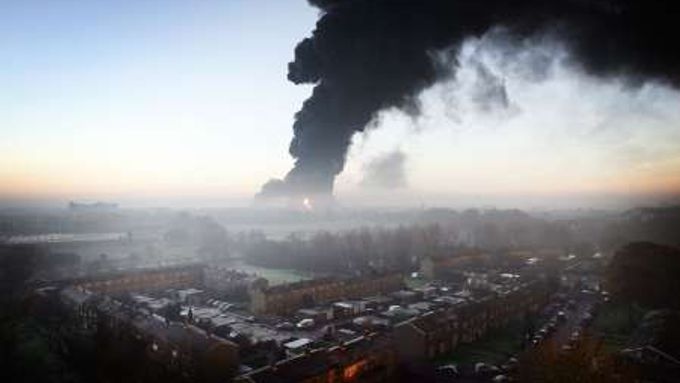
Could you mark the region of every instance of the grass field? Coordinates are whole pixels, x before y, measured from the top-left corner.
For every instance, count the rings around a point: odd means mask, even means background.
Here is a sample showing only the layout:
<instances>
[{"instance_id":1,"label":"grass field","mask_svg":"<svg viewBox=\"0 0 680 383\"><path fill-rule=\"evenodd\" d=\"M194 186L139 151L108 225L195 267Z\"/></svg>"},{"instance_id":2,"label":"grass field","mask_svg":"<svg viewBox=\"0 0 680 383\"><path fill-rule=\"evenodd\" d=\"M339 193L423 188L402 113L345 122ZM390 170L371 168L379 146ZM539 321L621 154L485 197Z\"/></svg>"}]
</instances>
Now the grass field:
<instances>
[{"instance_id":1,"label":"grass field","mask_svg":"<svg viewBox=\"0 0 680 383\"><path fill-rule=\"evenodd\" d=\"M250 264L241 259L234 259L223 266L251 274L255 274L268 280L270 285L276 285L295 282L314 278L319 276L313 273L290 269L282 269L263 267Z\"/></svg>"},{"instance_id":2,"label":"grass field","mask_svg":"<svg viewBox=\"0 0 680 383\"><path fill-rule=\"evenodd\" d=\"M427 285L429 281L428 280L423 278L419 278L405 277L404 280L405 283L407 288L413 289L420 288Z\"/></svg>"},{"instance_id":3,"label":"grass field","mask_svg":"<svg viewBox=\"0 0 680 383\"><path fill-rule=\"evenodd\" d=\"M275 285L300 281L314 278L314 274L296 270L278 269L268 268L245 264L239 265L239 270L250 273L253 273L268 280L270 285Z\"/></svg>"},{"instance_id":4,"label":"grass field","mask_svg":"<svg viewBox=\"0 0 680 383\"><path fill-rule=\"evenodd\" d=\"M472 343L459 346L455 351L450 354L438 358L436 362L447 363L455 363L460 365L473 364L477 362L484 362L494 364L499 364L504 362L511 356L520 352L522 345L522 335L525 329L524 325L522 321L515 321L502 328L491 331L479 340Z\"/></svg>"},{"instance_id":5,"label":"grass field","mask_svg":"<svg viewBox=\"0 0 680 383\"><path fill-rule=\"evenodd\" d=\"M600 337L604 340L604 345L607 350L614 351L619 350L625 346L630 336L635 330L644 316L645 310L634 305L609 303L601 306L596 316L590 329L596 335Z\"/></svg>"}]
</instances>

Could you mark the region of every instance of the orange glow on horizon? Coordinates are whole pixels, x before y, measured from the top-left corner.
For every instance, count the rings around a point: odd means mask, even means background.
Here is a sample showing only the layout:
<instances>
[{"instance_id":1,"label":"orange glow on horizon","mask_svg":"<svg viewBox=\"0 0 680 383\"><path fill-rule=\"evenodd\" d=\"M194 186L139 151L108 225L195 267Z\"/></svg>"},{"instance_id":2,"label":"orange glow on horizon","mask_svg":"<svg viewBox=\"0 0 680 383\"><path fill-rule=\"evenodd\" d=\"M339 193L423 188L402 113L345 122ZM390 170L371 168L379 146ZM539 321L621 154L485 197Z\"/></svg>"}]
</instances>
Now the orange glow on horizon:
<instances>
[{"instance_id":1,"label":"orange glow on horizon","mask_svg":"<svg viewBox=\"0 0 680 383\"><path fill-rule=\"evenodd\" d=\"M191 196L210 198L227 196L248 199L256 193L266 176L247 174L247 169L216 166L203 169L182 168L172 163L164 167L156 163L146 164L142 159L124 160L114 164L107 160L94 157L87 161L74 156L58 156L56 152L32 156L9 153L0 160L0 199L78 199L116 198L120 196L152 198L156 196L161 197ZM443 172L444 177L433 174L416 180L403 192L421 196L463 193L484 195L543 196L559 198L582 194L654 196L680 195L680 159L672 159L665 162L622 169L613 169L603 175L593 174L581 174L575 170L567 174L556 173L548 174L535 173L525 164L516 164L517 175L501 168L468 166L466 170L455 168ZM346 180L352 180L351 169L341 175L336 185L337 195L360 195L365 192ZM307 198L302 201L302 207L310 211L313 207L313 202Z\"/></svg>"}]
</instances>

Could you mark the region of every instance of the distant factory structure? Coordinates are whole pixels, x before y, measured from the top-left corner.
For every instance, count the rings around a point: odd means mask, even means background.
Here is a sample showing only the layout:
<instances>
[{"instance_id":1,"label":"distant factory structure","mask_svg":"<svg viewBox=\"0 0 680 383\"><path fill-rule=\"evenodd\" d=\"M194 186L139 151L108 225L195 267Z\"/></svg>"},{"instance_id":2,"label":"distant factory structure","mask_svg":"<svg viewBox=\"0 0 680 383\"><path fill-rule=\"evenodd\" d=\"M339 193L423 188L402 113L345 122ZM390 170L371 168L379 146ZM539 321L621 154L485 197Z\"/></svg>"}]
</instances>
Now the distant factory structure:
<instances>
[{"instance_id":1,"label":"distant factory structure","mask_svg":"<svg viewBox=\"0 0 680 383\"><path fill-rule=\"evenodd\" d=\"M114 211L119 208L117 203L108 203L99 201L97 202L89 203L70 201L68 205L68 209L72 212L107 212Z\"/></svg>"}]
</instances>

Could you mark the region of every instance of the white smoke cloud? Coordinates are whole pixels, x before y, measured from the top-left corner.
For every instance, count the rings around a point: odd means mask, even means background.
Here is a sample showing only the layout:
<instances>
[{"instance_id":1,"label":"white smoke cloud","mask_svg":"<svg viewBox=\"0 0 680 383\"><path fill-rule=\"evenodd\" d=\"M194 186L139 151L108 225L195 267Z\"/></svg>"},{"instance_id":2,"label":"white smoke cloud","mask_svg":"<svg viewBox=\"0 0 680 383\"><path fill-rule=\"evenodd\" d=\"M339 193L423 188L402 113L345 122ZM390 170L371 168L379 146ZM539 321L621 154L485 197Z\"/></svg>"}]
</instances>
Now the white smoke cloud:
<instances>
[{"instance_id":1,"label":"white smoke cloud","mask_svg":"<svg viewBox=\"0 0 680 383\"><path fill-rule=\"evenodd\" d=\"M422 113L416 120L397 110L382 111L374 122L376 129L355 138L346 171L338 181L338 191L352 193L362 182L362 164L368 163L377 154L398 146L409 161L407 176L413 192L425 200L428 195L451 193L474 193L565 195L584 193L655 194L667 192L680 182L680 93L664 84L649 82L635 88L620 78L599 79L584 73L557 40L548 36L517 42L511 40L499 30L481 37L467 40L459 50L437 53L434 57L445 71L448 66L458 65L458 71L420 94Z\"/></svg>"},{"instance_id":2,"label":"white smoke cloud","mask_svg":"<svg viewBox=\"0 0 680 383\"><path fill-rule=\"evenodd\" d=\"M396 150L376 157L372 159L364 165L363 177L359 184L363 187L371 189L395 189L407 187L407 181L405 168L406 156L401 150Z\"/></svg>"}]
</instances>

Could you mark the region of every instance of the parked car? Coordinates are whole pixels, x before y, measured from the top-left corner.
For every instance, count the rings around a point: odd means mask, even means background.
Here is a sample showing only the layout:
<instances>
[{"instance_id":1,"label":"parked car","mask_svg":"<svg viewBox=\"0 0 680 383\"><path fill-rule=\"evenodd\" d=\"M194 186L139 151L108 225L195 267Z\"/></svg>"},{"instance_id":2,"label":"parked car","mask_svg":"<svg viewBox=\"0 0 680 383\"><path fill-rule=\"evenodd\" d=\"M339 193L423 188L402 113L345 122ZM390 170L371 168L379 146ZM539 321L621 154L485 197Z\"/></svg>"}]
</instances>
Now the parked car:
<instances>
[{"instance_id":1,"label":"parked car","mask_svg":"<svg viewBox=\"0 0 680 383\"><path fill-rule=\"evenodd\" d=\"M293 323L289 322L281 322L276 325L275 328L279 330L283 330L287 331L292 330L296 327L295 326Z\"/></svg>"},{"instance_id":2,"label":"parked car","mask_svg":"<svg viewBox=\"0 0 680 383\"><path fill-rule=\"evenodd\" d=\"M476 375L482 377L486 377L488 378L494 376L500 372L499 368L490 364L489 364L482 362L477 362L474 369Z\"/></svg>"},{"instance_id":3,"label":"parked car","mask_svg":"<svg viewBox=\"0 0 680 383\"><path fill-rule=\"evenodd\" d=\"M513 372L517 370L519 363L518 359L514 357L510 357L501 367L501 370L505 372Z\"/></svg>"},{"instance_id":4,"label":"parked car","mask_svg":"<svg viewBox=\"0 0 680 383\"><path fill-rule=\"evenodd\" d=\"M563 311L559 311L556 316L558 320L559 321L563 322L566 321L566 313Z\"/></svg>"},{"instance_id":5,"label":"parked car","mask_svg":"<svg viewBox=\"0 0 680 383\"><path fill-rule=\"evenodd\" d=\"M590 324L593 318L593 316L592 314L588 312L589 313L585 313L581 319L580 323L584 325L586 325Z\"/></svg>"},{"instance_id":6,"label":"parked car","mask_svg":"<svg viewBox=\"0 0 680 383\"><path fill-rule=\"evenodd\" d=\"M460 373L457 365L453 364L449 364L440 366L436 369L436 373L437 381L449 381L458 378L460 375Z\"/></svg>"},{"instance_id":7,"label":"parked car","mask_svg":"<svg viewBox=\"0 0 680 383\"><path fill-rule=\"evenodd\" d=\"M296 324L296 327L300 329L308 329L314 327L315 323L316 322L312 319L310 318L306 318L304 319L303 319Z\"/></svg>"}]
</instances>

